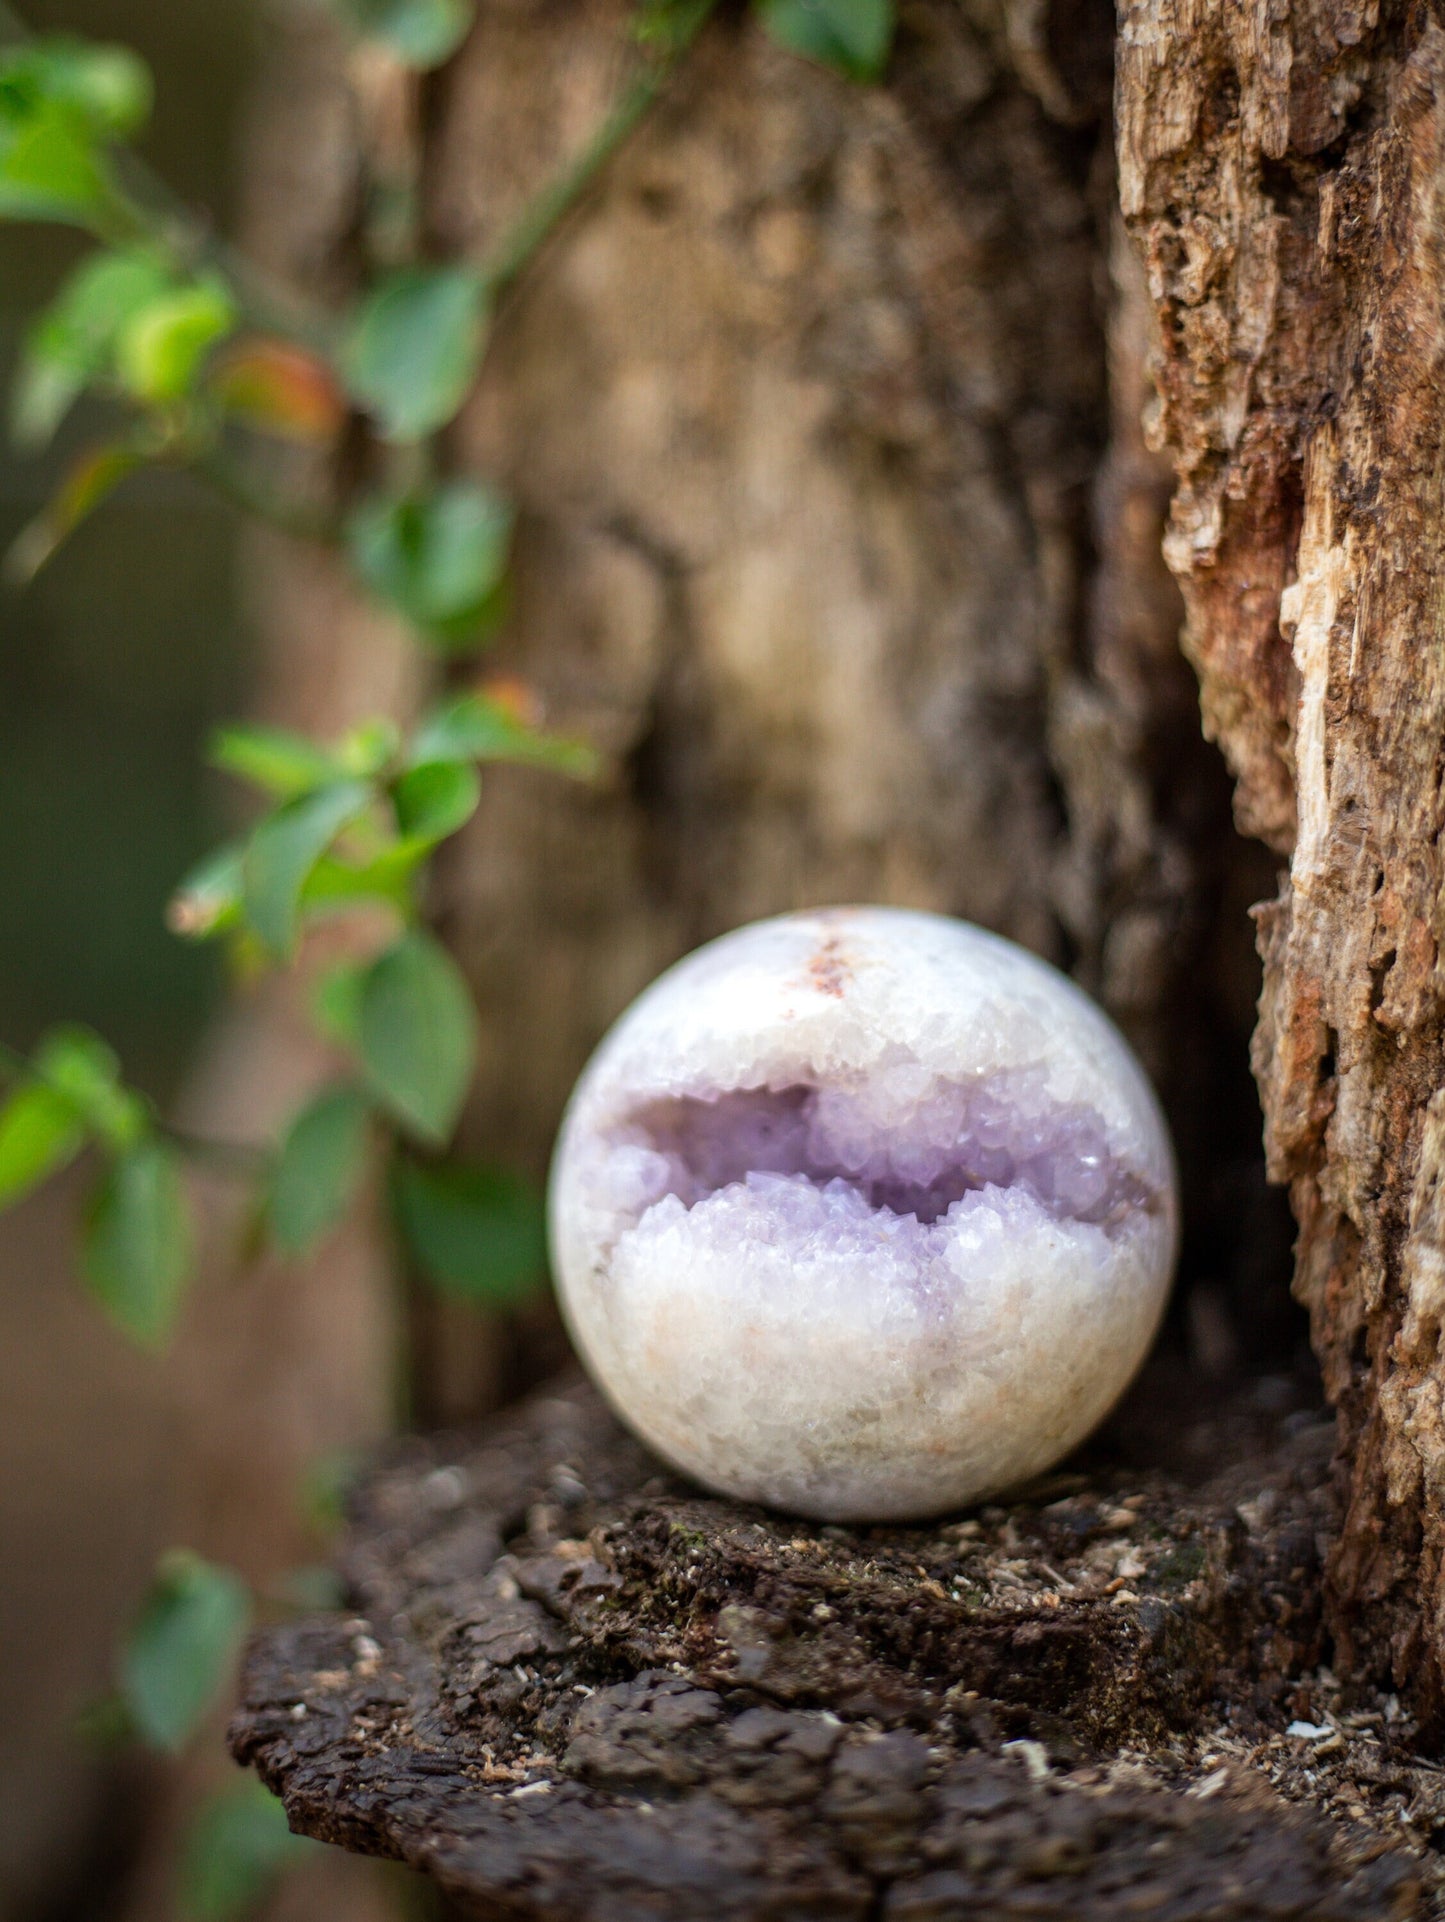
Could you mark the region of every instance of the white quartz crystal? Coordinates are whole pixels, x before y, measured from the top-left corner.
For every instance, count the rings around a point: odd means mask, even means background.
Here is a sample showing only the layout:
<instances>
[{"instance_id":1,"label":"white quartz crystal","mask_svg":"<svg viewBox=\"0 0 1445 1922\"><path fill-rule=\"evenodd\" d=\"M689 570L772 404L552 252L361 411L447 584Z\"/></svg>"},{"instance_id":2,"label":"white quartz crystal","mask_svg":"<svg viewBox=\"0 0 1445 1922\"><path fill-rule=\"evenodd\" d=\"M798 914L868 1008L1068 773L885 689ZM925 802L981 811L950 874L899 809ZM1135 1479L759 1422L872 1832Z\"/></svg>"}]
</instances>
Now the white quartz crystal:
<instances>
[{"instance_id":1,"label":"white quartz crystal","mask_svg":"<svg viewBox=\"0 0 1445 1922\"><path fill-rule=\"evenodd\" d=\"M968 924L927 913L858 907L794 914L744 927L691 954L642 993L597 1049L570 1102L551 1175L550 1212L554 1263L563 1309L580 1352L619 1414L668 1461L717 1490L824 1520L887 1520L932 1515L984 1497L1046 1469L1088 1434L1128 1385L1158 1326L1174 1257L1177 1209L1172 1156L1162 1115L1138 1064L1109 1020L1068 979L1016 946Z\"/></svg>"}]
</instances>

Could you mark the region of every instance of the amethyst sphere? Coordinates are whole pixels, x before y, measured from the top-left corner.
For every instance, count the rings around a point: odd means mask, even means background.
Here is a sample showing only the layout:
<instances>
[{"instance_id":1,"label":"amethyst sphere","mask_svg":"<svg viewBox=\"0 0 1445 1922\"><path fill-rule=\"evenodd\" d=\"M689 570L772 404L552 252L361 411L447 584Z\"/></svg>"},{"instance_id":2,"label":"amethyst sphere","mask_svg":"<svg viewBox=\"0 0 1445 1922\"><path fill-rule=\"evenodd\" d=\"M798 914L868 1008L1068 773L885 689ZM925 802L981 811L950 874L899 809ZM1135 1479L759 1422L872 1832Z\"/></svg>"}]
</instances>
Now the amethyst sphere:
<instances>
[{"instance_id":1,"label":"amethyst sphere","mask_svg":"<svg viewBox=\"0 0 1445 1922\"><path fill-rule=\"evenodd\" d=\"M563 1124L549 1189L554 1265L564 1312L581 1355L620 1416L668 1461L716 1490L820 1519L866 1521L930 1516L984 1497L1045 1470L1088 1434L1129 1384L1161 1317L1175 1251L1177 1207L1172 1156L1162 1115L1141 1069L1111 1022L1067 978L1010 942L945 916L879 907L795 913L741 928L693 953L652 984L611 1029L581 1077Z\"/></svg>"}]
</instances>

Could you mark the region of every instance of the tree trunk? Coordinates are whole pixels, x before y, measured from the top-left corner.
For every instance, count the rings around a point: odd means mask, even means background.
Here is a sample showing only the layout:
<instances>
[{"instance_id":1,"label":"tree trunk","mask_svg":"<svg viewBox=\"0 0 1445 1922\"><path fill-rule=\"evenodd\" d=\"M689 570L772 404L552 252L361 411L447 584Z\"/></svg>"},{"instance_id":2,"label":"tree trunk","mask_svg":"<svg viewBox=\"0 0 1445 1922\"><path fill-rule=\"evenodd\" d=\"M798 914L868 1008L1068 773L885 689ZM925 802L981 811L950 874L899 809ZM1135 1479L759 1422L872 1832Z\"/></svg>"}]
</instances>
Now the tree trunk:
<instances>
[{"instance_id":1,"label":"tree trunk","mask_svg":"<svg viewBox=\"0 0 1445 1922\"><path fill-rule=\"evenodd\" d=\"M861 90L777 48L749 14L720 13L668 94L502 309L484 377L450 441L450 463L503 483L521 504L512 618L492 666L532 681L557 725L587 731L611 757L611 782L588 792L521 769L490 775L481 811L441 873L435 914L476 983L485 1033L467 1146L542 1174L565 1093L604 1026L651 976L697 941L758 914L829 900L899 901L973 917L1069 967L1127 1029L1166 1096L1185 1171L1184 1327L1198 1374L1280 1365L1292 1346L1285 1238L1266 1198L1246 1052L1257 980L1244 907L1270 885L1270 860L1231 832L1226 771L1199 735L1196 686L1178 650L1179 597L1160 556L1168 467L1142 443L1149 296L1116 214L1108 103L1113 24L1105 1L910 0L887 87ZM378 179L420 181L429 251L476 258L595 131L626 72L629 12L622 0L489 0L457 61L419 88L344 53L312 14L279 61L251 167L251 230L273 271L340 294L353 282L361 214ZM375 684L376 621L300 565L269 573L267 711L312 725ZM419 1299L414 1332L423 1419L474 1415L557 1355L555 1329L497 1329Z\"/></svg>"},{"instance_id":2,"label":"tree trunk","mask_svg":"<svg viewBox=\"0 0 1445 1922\"><path fill-rule=\"evenodd\" d=\"M1347 1667L1383 1666L1437 1719L1445 1708L1445 1518L1439 1501L1445 1454L1438 1353L1445 1302L1445 1111L1439 947L1445 666L1438 576L1445 529L1442 301L1445 297L1445 34L1435 8L1389 2L1219 8L1183 0L1124 0L1119 48L1119 144L1123 209L1145 259L1158 326L1158 441L1173 453L1177 476L1167 551L1188 607L1186 643L1203 681L1205 722L1235 771L1238 821L1290 860L1278 900L1257 912L1265 979L1255 1054L1272 1176L1289 1183L1299 1230L1296 1284L1340 1419L1343 1522L1330 1567L1334 1626Z\"/></svg>"},{"instance_id":3,"label":"tree trunk","mask_svg":"<svg viewBox=\"0 0 1445 1922\"><path fill-rule=\"evenodd\" d=\"M531 772L500 773L442 879L438 917L475 979L487 1034L469 1144L543 1170L563 1098L602 1028L652 975L696 942L752 917L803 904L874 899L941 909L984 922L1070 968L1121 1019L1167 1094L1189 1177L1190 1265L1226 1307L1210 1321L1224 1344L1271 1344L1256 1299L1232 1318L1225 1302L1250 1239L1211 1226L1257 1213L1257 1114L1244 1067L1254 979L1242 908L1270 883L1229 830L1224 772L1199 736L1196 688L1177 650L1178 598L1159 555L1166 473L1139 437L1148 302L1114 216L1107 94L1113 24L1106 8L914 1L886 90L861 90L776 48L749 17L720 16L672 90L504 312L488 369L453 441L457 463L500 480L521 502L514 611L500 660L541 688L553 720L598 739L617 770L606 792L565 791ZM442 253L478 256L595 126L616 86L628 11L619 0L492 0L459 60L428 97L420 131L433 237ZM443 1393L435 1413L470 1412Z\"/></svg>"}]
</instances>

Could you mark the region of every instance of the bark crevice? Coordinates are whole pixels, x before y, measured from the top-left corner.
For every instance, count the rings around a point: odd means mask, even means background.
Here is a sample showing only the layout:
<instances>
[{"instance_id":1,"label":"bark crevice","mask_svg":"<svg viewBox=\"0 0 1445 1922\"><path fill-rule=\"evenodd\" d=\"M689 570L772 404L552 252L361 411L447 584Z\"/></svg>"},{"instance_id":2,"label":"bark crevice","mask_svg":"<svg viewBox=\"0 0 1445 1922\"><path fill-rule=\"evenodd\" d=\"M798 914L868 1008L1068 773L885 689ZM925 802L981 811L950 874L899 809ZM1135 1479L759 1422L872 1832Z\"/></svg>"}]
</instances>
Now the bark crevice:
<instances>
[{"instance_id":1,"label":"bark crevice","mask_svg":"<svg viewBox=\"0 0 1445 1922\"><path fill-rule=\"evenodd\" d=\"M1186 645L1201 675L1206 723L1232 764L1239 820L1291 859L1278 898L1256 912L1265 979L1254 1052L1272 1177L1289 1183L1299 1231L1295 1282L1341 1423L1340 1484L1345 1517L1329 1580L1342 1661L1377 1666L1442 1714L1442 1528L1431 1475L1445 1454L1432 1325L1442 1259L1436 1176L1442 1070L1439 767L1445 692L1436 576L1442 544L1442 276L1445 32L1426 5L1299 7L1274 15L1133 0L1121 14L1118 114L1123 205L1148 271L1157 320L1158 438L1175 459L1176 486L1167 551L1187 605ZM1245 77L1236 112L1208 111L1224 64Z\"/></svg>"}]
</instances>

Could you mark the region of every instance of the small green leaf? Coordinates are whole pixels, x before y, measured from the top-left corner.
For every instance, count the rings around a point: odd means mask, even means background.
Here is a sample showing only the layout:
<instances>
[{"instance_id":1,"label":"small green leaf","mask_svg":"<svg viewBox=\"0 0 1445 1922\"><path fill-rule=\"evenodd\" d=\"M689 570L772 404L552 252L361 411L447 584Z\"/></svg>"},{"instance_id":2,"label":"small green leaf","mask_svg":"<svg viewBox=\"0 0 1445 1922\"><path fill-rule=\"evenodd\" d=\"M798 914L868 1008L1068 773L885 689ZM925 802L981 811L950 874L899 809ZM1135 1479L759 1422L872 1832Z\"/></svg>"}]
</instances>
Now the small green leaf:
<instances>
[{"instance_id":1,"label":"small green leaf","mask_svg":"<svg viewBox=\"0 0 1445 1922\"><path fill-rule=\"evenodd\" d=\"M282 1803L260 1781L248 1780L213 1797L199 1808L182 1843L177 1895L179 1912L189 1922L236 1922L258 1911L278 1877L292 1864L321 1849L320 1844L291 1833Z\"/></svg>"},{"instance_id":2,"label":"small green leaf","mask_svg":"<svg viewBox=\"0 0 1445 1922\"><path fill-rule=\"evenodd\" d=\"M509 505L486 486L459 481L422 495L372 497L361 504L348 524L347 539L354 563L370 590L405 614L435 643L452 648L479 643L496 627L504 610L503 586L513 518Z\"/></svg>"},{"instance_id":3,"label":"small green leaf","mask_svg":"<svg viewBox=\"0 0 1445 1922\"><path fill-rule=\"evenodd\" d=\"M141 1346L162 1348L172 1330L192 1260L191 1225L175 1153L158 1141L146 1139L120 1156L103 1182L86 1225L83 1244L83 1272L90 1287L112 1319Z\"/></svg>"},{"instance_id":4,"label":"small green leaf","mask_svg":"<svg viewBox=\"0 0 1445 1922\"><path fill-rule=\"evenodd\" d=\"M362 997L367 964L348 961L337 964L319 977L312 990L311 1009L318 1028L326 1038L346 1048L359 1049Z\"/></svg>"},{"instance_id":5,"label":"small green leaf","mask_svg":"<svg viewBox=\"0 0 1445 1922\"><path fill-rule=\"evenodd\" d=\"M483 762L505 762L536 765L579 778L594 778L599 768L599 756L586 742L543 732L518 716L511 705L483 691L464 695L436 712L421 725L412 746L412 760L419 765L431 760L459 758Z\"/></svg>"},{"instance_id":6,"label":"small green leaf","mask_svg":"<svg viewBox=\"0 0 1445 1922\"><path fill-rule=\"evenodd\" d=\"M402 61L418 70L427 70L443 63L463 43L475 16L475 0L335 0L338 9L358 33L384 42Z\"/></svg>"},{"instance_id":7,"label":"small green leaf","mask_svg":"<svg viewBox=\"0 0 1445 1922\"><path fill-rule=\"evenodd\" d=\"M88 385L113 374L116 342L135 316L166 293L172 285L172 275L161 262L142 252L102 252L83 262L30 331L17 375L12 408L13 432L19 445L36 448L48 443L70 407Z\"/></svg>"},{"instance_id":8,"label":"small green leaf","mask_svg":"<svg viewBox=\"0 0 1445 1922\"><path fill-rule=\"evenodd\" d=\"M301 904L304 913L371 902L393 909L406 921L414 917L414 877L434 845L425 841L397 842L358 862L325 855L314 867L302 891Z\"/></svg>"},{"instance_id":9,"label":"small green leaf","mask_svg":"<svg viewBox=\"0 0 1445 1922\"><path fill-rule=\"evenodd\" d=\"M171 932L187 939L202 940L236 929L241 919L244 879L245 843L237 842L222 845L197 863L181 881L167 905L166 923Z\"/></svg>"},{"instance_id":10,"label":"small green leaf","mask_svg":"<svg viewBox=\"0 0 1445 1922\"><path fill-rule=\"evenodd\" d=\"M384 436L395 441L419 441L453 419L475 378L485 338L486 296L482 275L472 268L454 266L437 268L406 268L386 278L367 299L357 318L344 359L346 378L354 399L374 415Z\"/></svg>"},{"instance_id":11,"label":"small green leaf","mask_svg":"<svg viewBox=\"0 0 1445 1922\"><path fill-rule=\"evenodd\" d=\"M142 1143L150 1123L145 1101L121 1084L119 1061L111 1048L91 1030L74 1024L55 1028L45 1037L35 1055L36 1076L66 1101L88 1130L113 1152L124 1152Z\"/></svg>"},{"instance_id":12,"label":"small green leaf","mask_svg":"<svg viewBox=\"0 0 1445 1922\"><path fill-rule=\"evenodd\" d=\"M457 831L474 813L480 801L481 785L477 771L469 761L437 760L414 766L396 781L391 792L399 831L410 839L434 845Z\"/></svg>"},{"instance_id":13,"label":"small green leaf","mask_svg":"<svg viewBox=\"0 0 1445 1922\"><path fill-rule=\"evenodd\" d=\"M33 112L46 105L69 108L94 134L110 138L125 138L140 130L150 116L154 86L145 62L127 46L89 41L72 35L56 34L0 48L0 114Z\"/></svg>"},{"instance_id":14,"label":"small green leaf","mask_svg":"<svg viewBox=\"0 0 1445 1922\"><path fill-rule=\"evenodd\" d=\"M374 778L382 774L395 759L401 744L400 731L394 722L387 718L372 718L351 729L338 746L337 757L345 772L359 778Z\"/></svg>"},{"instance_id":15,"label":"small green leaf","mask_svg":"<svg viewBox=\"0 0 1445 1922\"><path fill-rule=\"evenodd\" d=\"M11 390L11 436L17 447L28 452L46 448L87 383L88 375L71 367L59 356L47 357L35 352L33 339L21 355Z\"/></svg>"},{"instance_id":16,"label":"small green leaf","mask_svg":"<svg viewBox=\"0 0 1445 1922\"><path fill-rule=\"evenodd\" d=\"M0 1108L0 1210L15 1203L73 1160L84 1144L85 1132L72 1104L47 1085L33 1081L16 1088Z\"/></svg>"},{"instance_id":17,"label":"small green leaf","mask_svg":"<svg viewBox=\"0 0 1445 1922\"><path fill-rule=\"evenodd\" d=\"M235 330L239 315L228 290L218 281L210 280L174 290L148 303L135 314L120 334L116 348L116 371L123 389L146 405L162 405L183 399L191 392L198 374L211 349Z\"/></svg>"},{"instance_id":18,"label":"small green leaf","mask_svg":"<svg viewBox=\"0 0 1445 1922\"><path fill-rule=\"evenodd\" d=\"M756 0L760 17L771 36L789 50L814 60L855 81L866 82L879 80L887 65L895 26L895 0Z\"/></svg>"},{"instance_id":19,"label":"small green leaf","mask_svg":"<svg viewBox=\"0 0 1445 1922\"><path fill-rule=\"evenodd\" d=\"M302 893L308 877L339 835L365 812L374 797L368 783L343 780L291 800L260 823L253 833L243 860L245 914L250 927L273 954L285 957L295 946Z\"/></svg>"},{"instance_id":20,"label":"small green leaf","mask_svg":"<svg viewBox=\"0 0 1445 1922\"><path fill-rule=\"evenodd\" d=\"M525 1300L539 1291L546 1273L546 1239L542 1198L529 1183L501 1168L452 1164L430 1165L399 1157L395 1168L393 1190L396 1217L406 1244L429 1279L441 1290L486 1305L502 1305Z\"/></svg>"},{"instance_id":21,"label":"small green leaf","mask_svg":"<svg viewBox=\"0 0 1445 1922\"><path fill-rule=\"evenodd\" d=\"M412 929L370 965L362 985L358 1039L362 1063L379 1098L394 1116L422 1139L439 1145L449 1136L461 1111L474 1066L477 1041L476 1015L467 986L449 955L430 935Z\"/></svg>"},{"instance_id":22,"label":"small green leaf","mask_svg":"<svg viewBox=\"0 0 1445 1922\"><path fill-rule=\"evenodd\" d=\"M124 1702L140 1734L153 1746L171 1754L179 1753L204 1719L226 1681L244 1638L250 1611L248 1591L236 1575L186 1550L172 1550L163 1556L122 1655L119 1681Z\"/></svg>"},{"instance_id":23,"label":"small green leaf","mask_svg":"<svg viewBox=\"0 0 1445 1922\"><path fill-rule=\"evenodd\" d=\"M311 792L357 770L343 766L337 757L301 734L283 728L261 725L223 727L212 736L207 756L212 766L234 775L285 801Z\"/></svg>"},{"instance_id":24,"label":"small green leaf","mask_svg":"<svg viewBox=\"0 0 1445 1922\"><path fill-rule=\"evenodd\" d=\"M295 1118L284 1140L271 1191L269 1209L272 1232L279 1247L289 1255L303 1254L345 1215L365 1172L369 1134L370 1103L356 1089L342 1086L324 1091Z\"/></svg>"},{"instance_id":25,"label":"small green leaf","mask_svg":"<svg viewBox=\"0 0 1445 1922\"><path fill-rule=\"evenodd\" d=\"M46 102L18 121L7 121L0 91L0 219L54 221L86 227L103 218L115 202L107 168L94 149L92 136L74 109Z\"/></svg>"}]
</instances>

